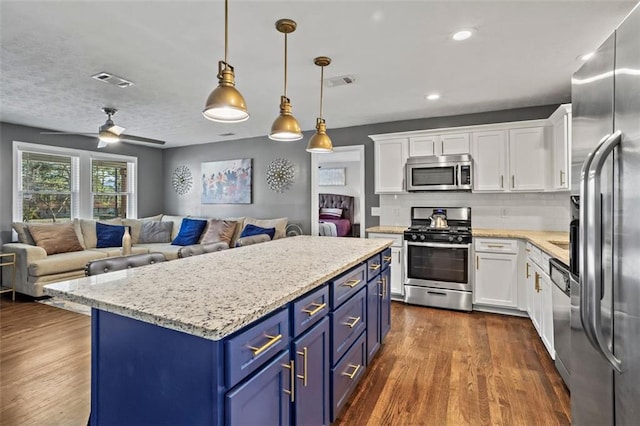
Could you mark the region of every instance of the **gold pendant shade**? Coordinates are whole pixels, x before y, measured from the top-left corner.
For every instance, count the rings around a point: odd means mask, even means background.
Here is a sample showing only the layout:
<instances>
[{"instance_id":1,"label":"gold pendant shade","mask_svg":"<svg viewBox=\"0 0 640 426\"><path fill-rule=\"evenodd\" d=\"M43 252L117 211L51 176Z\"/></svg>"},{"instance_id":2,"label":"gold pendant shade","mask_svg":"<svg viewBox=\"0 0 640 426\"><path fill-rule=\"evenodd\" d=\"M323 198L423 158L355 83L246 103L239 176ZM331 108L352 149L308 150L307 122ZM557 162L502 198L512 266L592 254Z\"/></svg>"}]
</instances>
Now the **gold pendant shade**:
<instances>
[{"instance_id":1,"label":"gold pendant shade","mask_svg":"<svg viewBox=\"0 0 640 426\"><path fill-rule=\"evenodd\" d=\"M269 136L270 139L277 141L296 141L302 139L303 135L299 123L292 114L292 109L290 101L287 95L287 35L295 31L297 26L296 22L290 19L281 19L276 22L276 28L279 32L283 33L285 37L284 62L284 94L281 98L280 103L280 114L273 123Z\"/></svg>"},{"instance_id":2,"label":"gold pendant shade","mask_svg":"<svg viewBox=\"0 0 640 426\"><path fill-rule=\"evenodd\" d=\"M211 92L207 99L205 108L202 112L205 118L213 121L227 123L236 123L246 121L249 117L248 112L244 98L235 87L235 81L234 68L227 62L228 44L228 0L225 0L225 44L224 61L218 61L218 72L217 77L219 81L218 87Z\"/></svg>"},{"instance_id":3,"label":"gold pendant shade","mask_svg":"<svg viewBox=\"0 0 640 426\"><path fill-rule=\"evenodd\" d=\"M333 147L332 142L326 131L326 125L325 121L322 117L323 111L323 75L324 67L329 65L331 63L331 59L327 57L316 57L314 60L314 64L321 67L320 92L320 117L317 118L316 127L316 132L310 139L307 146L306 151L314 153L328 153L333 152Z\"/></svg>"}]
</instances>

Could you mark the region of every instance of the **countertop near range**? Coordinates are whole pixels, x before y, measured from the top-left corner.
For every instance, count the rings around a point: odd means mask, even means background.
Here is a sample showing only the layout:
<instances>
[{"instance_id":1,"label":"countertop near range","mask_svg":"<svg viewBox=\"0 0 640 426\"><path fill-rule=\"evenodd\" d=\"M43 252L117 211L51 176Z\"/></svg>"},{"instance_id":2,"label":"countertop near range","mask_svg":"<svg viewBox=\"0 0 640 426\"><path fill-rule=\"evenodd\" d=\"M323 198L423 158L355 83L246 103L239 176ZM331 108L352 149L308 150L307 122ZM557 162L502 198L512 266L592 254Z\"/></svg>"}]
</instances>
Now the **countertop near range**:
<instances>
[{"instance_id":1,"label":"countertop near range","mask_svg":"<svg viewBox=\"0 0 640 426\"><path fill-rule=\"evenodd\" d=\"M363 261L392 244L393 240L379 239L341 238L299 236L283 239L120 271L52 284L44 287L47 294L131 318L213 340L219 340L304 294Z\"/></svg>"},{"instance_id":2,"label":"countertop near range","mask_svg":"<svg viewBox=\"0 0 640 426\"><path fill-rule=\"evenodd\" d=\"M558 245L569 244L569 235L567 232L547 231L514 230L500 229L483 229L473 228L472 233L474 237L505 238L516 238L525 240L530 242L551 256L559 259L567 265L569 265L569 250Z\"/></svg>"},{"instance_id":3,"label":"countertop near range","mask_svg":"<svg viewBox=\"0 0 640 426\"><path fill-rule=\"evenodd\" d=\"M396 234L403 234L404 232L408 227L406 226L376 226L367 228L366 229L367 232L375 233Z\"/></svg>"}]
</instances>

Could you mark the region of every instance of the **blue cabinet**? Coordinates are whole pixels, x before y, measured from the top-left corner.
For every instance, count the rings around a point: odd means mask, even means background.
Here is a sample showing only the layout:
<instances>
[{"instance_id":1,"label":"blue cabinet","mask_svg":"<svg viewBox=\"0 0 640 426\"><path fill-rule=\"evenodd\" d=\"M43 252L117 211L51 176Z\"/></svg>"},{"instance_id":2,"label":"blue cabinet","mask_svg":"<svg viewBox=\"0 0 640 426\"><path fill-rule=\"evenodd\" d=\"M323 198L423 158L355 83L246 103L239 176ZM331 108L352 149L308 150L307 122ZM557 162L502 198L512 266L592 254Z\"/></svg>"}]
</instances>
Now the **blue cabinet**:
<instances>
[{"instance_id":1,"label":"blue cabinet","mask_svg":"<svg viewBox=\"0 0 640 426\"><path fill-rule=\"evenodd\" d=\"M329 287L325 285L300 298L292 303L292 335L297 336L312 326L323 318L329 311L330 306L329 295Z\"/></svg>"},{"instance_id":2,"label":"blue cabinet","mask_svg":"<svg viewBox=\"0 0 640 426\"><path fill-rule=\"evenodd\" d=\"M242 425L289 425L290 419L290 402L293 398L291 392L292 386L295 386L295 373L292 369L289 350L283 352L259 371L227 393L225 400L225 424L229 426Z\"/></svg>"},{"instance_id":3,"label":"blue cabinet","mask_svg":"<svg viewBox=\"0 0 640 426\"><path fill-rule=\"evenodd\" d=\"M325 316L320 322L293 342L291 352L295 359L296 379L294 405L294 425L329 425L330 404L330 343L329 339L330 323L329 318Z\"/></svg>"},{"instance_id":4,"label":"blue cabinet","mask_svg":"<svg viewBox=\"0 0 640 426\"><path fill-rule=\"evenodd\" d=\"M366 291L363 287L358 293L333 312L331 312L332 344L332 363L335 364L346 353L353 343L366 328Z\"/></svg>"},{"instance_id":5,"label":"blue cabinet","mask_svg":"<svg viewBox=\"0 0 640 426\"><path fill-rule=\"evenodd\" d=\"M374 357L380 347L381 340L380 337L380 309L381 305L380 301L382 278L380 277L376 277L367 283L367 340L367 364L369 364L370 360Z\"/></svg>"},{"instance_id":6,"label":"blue cabinet","mask_svg":"<svg viewBox=\"0 0 640 426\"><path fill-rule=\"evenodd\" d=\"M362 333L348 352L332 370L333 394L332 417L333 422L342 409L364 373L366 365L366 344L365 333Z\"/></svg>"}]
</instances>

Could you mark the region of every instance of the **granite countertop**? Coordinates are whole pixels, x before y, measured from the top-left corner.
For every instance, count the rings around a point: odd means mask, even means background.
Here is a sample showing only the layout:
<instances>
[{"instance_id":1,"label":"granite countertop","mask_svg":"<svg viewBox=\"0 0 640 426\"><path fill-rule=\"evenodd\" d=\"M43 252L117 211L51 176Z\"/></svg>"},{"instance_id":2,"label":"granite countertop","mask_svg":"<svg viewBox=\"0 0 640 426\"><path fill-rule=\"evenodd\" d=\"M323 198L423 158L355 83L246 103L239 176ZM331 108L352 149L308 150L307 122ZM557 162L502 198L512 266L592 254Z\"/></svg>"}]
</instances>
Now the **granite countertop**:
<instances>
[{"instance_id":1,"label":"granite countertop","mask_svg":"<svg viewBox=\"0 0 640 426\"><path fill-rule=\"evenodd\" d=\"M46 294L157 325L213 340L219 340L261 317L275 310L361 262L377 252L391 245L393 241L382 239L340 238L299 236L283 239L120 271L47 285L43 288Z\"/></svg>"},{"instance_id":2,"label":"granite countertop","mask_svg":"<svg viewBox=\"0 0 640 426\"><path fill-rule=\"evenodd\" d=\"M396 234L403 234L403 232L409 227L407 226L376 226L367 228L366 229L367 232L375 233Z\"/></svg>"},{"instance_id":3,"label":"granite countertop","mask_svg":"<svg viewBox=\"0 0 640 426\"><path fill-rule=\"evenodd\" d=\"M551 242L569 243L569 235L567 232L547 231L514 230L500 229L480 229L474 228L472 231L474 237L510 238L514 238L523 239L530 242L551 256L559 259L568 266L569 264L569 250L559 247Z\"/></svg>"}]
</instances>

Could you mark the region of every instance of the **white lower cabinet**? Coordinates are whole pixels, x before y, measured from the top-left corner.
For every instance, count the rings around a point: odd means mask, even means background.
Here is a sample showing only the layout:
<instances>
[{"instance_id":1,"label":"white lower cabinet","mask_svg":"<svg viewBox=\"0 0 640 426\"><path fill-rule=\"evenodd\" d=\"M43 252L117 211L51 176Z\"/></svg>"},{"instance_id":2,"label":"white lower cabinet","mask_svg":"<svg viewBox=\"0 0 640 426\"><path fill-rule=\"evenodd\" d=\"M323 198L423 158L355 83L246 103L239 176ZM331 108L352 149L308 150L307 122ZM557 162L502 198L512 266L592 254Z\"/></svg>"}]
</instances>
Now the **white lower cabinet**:
<instances>
[{"instance_id":1,"label":"white lower cabinet","mask_svg":"<svg viewBox=\"0 0 640 426\"><path fill-rule=\"evenodd\" d=\"M368 234L368 238L375 238L390 239L394 240L393 244L391 247L391 266L390 287L391 299L396 300L403 300L404 294L404 282L405 278L404 261L403 234L374 233L370 232Z\"/></svg>"},{"instance_id":2,"label":"white lower cabinet","mask_svg":"<svg viewBox=\"0 0 640 426\"><path fill-rule=\"evenodd\" d=\"M473 294L474 304L506 308L518 308L518 250L517 241L511 240L476 238L475 243L476 256L475 263L475 285Z\"/></svg>"},{"instance_id":3,"label":"white lower cabinet","mask_svg":"<svg viewBox=\"0 0 640 426\"><path fill-rule=\"evenodd\" d=\"M527 262L530 276L527 280L528 306L529 315L536 330L551 357L555 360L553 326L552 283L547 272L548 268L548 261L549 257L538 249L528 244L527 247L528 251Z\"/></svg>"}]
</instances>

